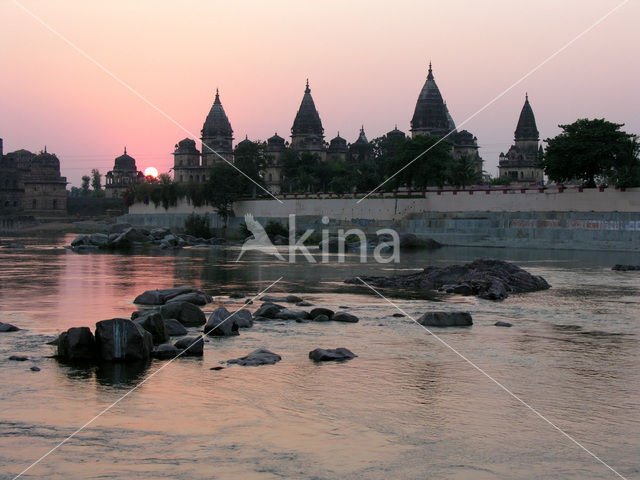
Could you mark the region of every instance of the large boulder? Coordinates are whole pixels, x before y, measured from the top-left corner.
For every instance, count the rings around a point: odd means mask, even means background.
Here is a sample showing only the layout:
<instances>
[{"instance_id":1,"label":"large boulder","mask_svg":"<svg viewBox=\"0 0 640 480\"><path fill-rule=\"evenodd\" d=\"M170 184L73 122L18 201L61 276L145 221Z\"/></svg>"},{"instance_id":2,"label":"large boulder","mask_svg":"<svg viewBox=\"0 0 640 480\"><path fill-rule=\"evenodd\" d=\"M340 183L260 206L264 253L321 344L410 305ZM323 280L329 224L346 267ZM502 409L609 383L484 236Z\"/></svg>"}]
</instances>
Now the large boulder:
<instances>
[{"instance_id":1,"label":"large boulder","mask_svg":"<svg viewBox=\"0 0 640 480\"><path fill-rule=\"evenodd\" d=\"M179 336L186 335L188 332L186 328L177 320L172 318L164 319L165 328L169 336Z\"/></svg>"},{"instance_id":2,"label":"large boulder","mask_svg":"<svg viewBox=\"0 0 640 480\"><path fill-rule=\"evenodd\" d=\"M331 320L341 322L354 323L356 323L360 320L354 315L350 314L346 312L336 312L331 318Z\"/></svg>"},{"instance_id":3,"label":"large boulder","mask_svg":"<svg viewBox=\"0 0 640 480\"><path fill-rule=\"evenodd\" d=\"M109 239L108 235L101 233L95 233L91 235L90 241L92 245L99 246L99 247L107 245Z\"/></svg>"},{"instance_id":4,"label":"large boulder","mask_svg":"<svg viewBox=\"0 0 640 480\"><path fill-rule=\"evenodd\" d=\"M437 249L443 247L440 243L434 240L429 238L425 239L417 237L414 233L399 233L399 245L401 249Z\"/></svg>"},{"instance_id":5,"label":"large boulder","mask_svg":"<svg viewBox=\"0 0 640 480\"><path fill-rule=\"evenodd\" d=\"M285 308L281 306L271 303L265 303L259 308L254 313L254 317L276 318L276 314Z\"/></svg>"},{"instance_id":6,"label":"large boulder","mask_svg":"<svg viewBox=\"0 0 640 480\"><path fill-rule=\"evenodd\" d=\"M170 300L180 295L194 292L199 293L203 293L191 287L177 287L174 288L151 290L146 291L139 295L134 299L134 303L144 305L162 305L166 303Z\"/></svg>"},{"instance_id":7,"label":"large boulder","mask_svg":"<svg viewBox=\"0 0 640 480\"><path fill-rule=\"evenodd\" d=\"M262 348L256 350L245 356L240 358L228 360L227 363L230 364L237 364L243 366L249 366L272 365L280 361L282 357L279 355Z\"/></svg>"},{"instance_id":8,"label":"large boulder","mask_svg":"<svg viewBox=\"0 0 640 480\"><path fill-rule=\"evenodd\" d=\"M153 346L153 336L143 328L131 320L122 318L115 318L101 321L96 324L95 337L97 346L101 359L108 362L115 361L122 361L124 362L145 360L150 357Z\"/></svg>"},{"instance_id":9,"label":"large boulder","mask_svg":"<svg viewBox=\"0 0 640 480\"><path fill-rule=\"evenodd\" d=\"M95 360L98 356L98 352L95 338L89 327L73 327L60 334L57 343L57 357L66 361L88 361Z\"/></svg>"},{"instance_id":10,"label":"large boulder","mask_svg":"<svg viewBox=\"0 0 640 480\"><path fill-rule=\"evenodd\" d=\"M197 292L193 291L195 292L184 293L176 296L167 300L167 303L178 301L183 301L191 303L195 305L203 306L212 301L212 298L208 295L202 292Z\"/></svg>"},{"instance_id":11,"label":"large boulder","mask_svg":"<svg viewBox=\"0 0 640 480\"><path fill-rule=\"evenodd\" d=\"M252 315L251 312L245 309L241 309L231 313L234 321L239 328L251 328L253 325Z\"/></svg>"},{"instance_id":12,"label":"large boulder","mask_svg":"<svg viewBox=\"0 0 640 480\"><path fill-rule=\"evenodd\" d=\"M230 312L225 307L220 307L211 314L204 328L204 332L208 335L213 336L228 336L239 335L238 328L238 324L236 324Z\"/></svg>"},{"instance_id":13,"label":"large boulder","mask_svg":"<svg viewBox=\"0 0 640 480\"><path fill-rule=\"evenodd\" d=\"M540 276L535 276L515 265L504 261L492 259L479 259L464 265L454 265L442 267L425 267L421 272L404 275L388 277L363 277L348 279L345 283L362 285L362 281L371 286L382 288L386 287L405 290L433 290L444 289L455 292L456 286L461 286L460 292L468 293L467 286L473 295L486 299L495 300L501 300L514 293L526 293L550 288L549 284Z\"/></svg>"},{"instance_id":14,"label":"large boulder","mask_svg":"<svg viewBox=\"0 0 640 480\"><path fill-rule=\"evenodd\" d=\"M79 234L71 243L71 247L76 247L90 244L90 238L88 235L84 234Z\"/></svg>"},{"instance_id":15,"label":"large boulder","mask_svg":"<svg viewBox=\"0 0 640 480\"><path fill-rule=\"evenodd\" d=\"M320 315L324 315L328 317L330 319L332 318L335 312L334 311L327 308L318 307L311 310L309 316L310 314L310 318L314 318Z\"/></svg>"},{"instance_id":16,"label":"large boulder","mask_svg":"<svg viewBox=\"0 0 640 480\"><path fill-rule=\"evenodd\" d=\"M149 310L151 311L146 311L136 317L134 321L148 332L152 334L154 344L157 345L168 342L169 338L162 315L156 310Z\"/></svg>"},{"instance_id":17,"label":"large boulder","mask_svg":"<svg viewBox=\"0 0 640 480\"><path fill-rule=\"evenodd\" d=\"M424 326L439 327L452 327L471 326L473 323L471 314L468 312L449 312L437 311L435 312L428 312L422 315L417 321L419 323Z\"/></svg>"},{"instance_id":18,"label":"large boulder","mask_svg":"<svg viewBox=\"0 0 640 480\"><path fill-rule=\"evenodd\" d=\"M345 348L325 349L317 348L309 353L309 358L317 362L326 361L333 361L348 360L357 357L354 353L349 350Z\"/></svg>"},{"instance_id":19,"label":"large boulder","mask_svg":"<svg viewBox=\"0 0 640 480\"><path fill-rule=\"evenodd\" d=\"M178 320L183 325L186 327L196 326L200 326L206 323L206 316L198 306L188 302L170 302L160 308L161 315L166 319L171 318Z\"/></svg>"},{"instance_id":20,"label":"large boulder","mask_svg":"<svg viewBox=\"0 0 640 480\"><path fill-rule=\"evenodd\" d=\"M0 322L0 332L13 332L18 331L21 329L11 324Z\"/></svg>"},{"instance_id":21,"label":"large boulder","mask_svg":"<svg viewBox=\"0 0 640 480\"><path fill-rule=\"evenodd\" d=\"M203 356L204 341L201 335L198 337L186 337L179 340L174 343L174 346L181 351L184 351L183 356Z\"/></svg>"},{"instance_id":22,"label":"large boulder","mask_svg":"<svg viewBox=\"0 0 640 480\"><path fill-rule=\"evenodd\" d=\"M633 265L617 264L612 267L612 270L617 271L635 271L640 270L640 265Z\"/></svg>"}]
</instances>

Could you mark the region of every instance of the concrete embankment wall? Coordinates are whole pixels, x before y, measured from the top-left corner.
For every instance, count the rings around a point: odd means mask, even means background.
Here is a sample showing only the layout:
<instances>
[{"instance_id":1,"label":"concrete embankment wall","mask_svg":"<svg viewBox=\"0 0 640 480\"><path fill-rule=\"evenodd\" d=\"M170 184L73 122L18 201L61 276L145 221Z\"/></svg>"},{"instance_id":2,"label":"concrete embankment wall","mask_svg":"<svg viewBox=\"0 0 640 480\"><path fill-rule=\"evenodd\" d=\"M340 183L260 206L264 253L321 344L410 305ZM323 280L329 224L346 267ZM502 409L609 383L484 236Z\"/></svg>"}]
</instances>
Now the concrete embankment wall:
<instances>
[{"instance_id":1,"label":"concrete embankment wall","mask_svg":"<svg viewBox=\"0 0 640 480\"><path fill-rule=\"evenodd\" d=\"M360 228L369 233L388 227L435 239L448 245L545 248L640 250L640 189L630 189L623 192L610 188L603 191L596 189L553 191L540 192L536 190L487 191L429 192L418 198L368 198L359 203L354 198L286 199L280 203L273 200L254 200L237 202L233 207L236 217L230 220L230 229L236 228L247 213L263 223L271 219L286 222L289 214L296 214L296 228L313 228L318 232L324 228L334 231L338 229ZM222 227L220 220L210 207L195 208L185 201L168 210L150 205L134 204L122 220L136 224L181 227L189 213L210 214L212 226ZM324 215L330 218L328 226L320 221Z\"/></svg>"}]
</instances>

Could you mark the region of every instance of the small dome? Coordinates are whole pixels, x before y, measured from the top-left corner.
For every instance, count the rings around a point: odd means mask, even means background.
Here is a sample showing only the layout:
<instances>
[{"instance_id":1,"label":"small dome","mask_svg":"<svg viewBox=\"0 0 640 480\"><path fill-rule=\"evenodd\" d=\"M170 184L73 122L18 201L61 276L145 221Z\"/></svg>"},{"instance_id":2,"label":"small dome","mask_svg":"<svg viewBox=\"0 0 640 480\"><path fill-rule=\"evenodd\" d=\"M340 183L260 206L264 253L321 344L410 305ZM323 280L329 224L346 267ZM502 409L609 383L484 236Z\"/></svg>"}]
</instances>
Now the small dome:
<instances>
[{"instance_id":1,"label":"small dome","mask_svg":"<svg viewBox=\"0 0 640 480\"><path fill-rule=\"evenodd\" d=\"M45 149L45 151L38 154L31 159L31 167L51 169L54 168L59 170L60 166L59 160L55 154L47 153Z\"/></svg>"},{"instance_id":2,"label":"small dome","mask_svg":"<svg viewBox=\"0 0 640 480\"><path fill-rule=\"evenodd\" d=\"M284 145L285 141L285 139L281 137L276 133L266 141L270 145Z\"/></svg>"},{"instance_id":3,"label":"small dome","mask_svg":"<svg viewBox=\"0 0 640 480\"><path fill-rule=\"evenodd\" d=\"M198 154L199 152L196 147L196 142L189 138L185 138L176 144L174 153L193 153Z\"/></svg>"},{"instance_id":4,"label":"small dome","mask_svg":"<svg viewBox=\"0 0 640 480\"><path fill-rule=\"evenodd\" d=\"M236 148L243 146L250 145L254 143L248 139L248 136L245 136L245 139L240 142L236 145Z\"/></svg>"},{"instance_id":5,"label":"small dome","mask_svg":"<svg viewBox=\"0 0 640 480\"><path fill-rule=\"evenodd\" d=\"M406 134L398 129L396 124L394 129L388 132L386 135L389 138L405 138Z\"/></svg>"},{"instance_id":6,"label":"small dome","mask_svg":"<svg viewBox=\"0 0 640 480\"><path fill-rule=\"evenodd\" d=\"M126 147L124 148L124 154L120 156L115 159L114 170L137 170L134 157L129 156L126 152Z\"/></svg>"}]
</instances>

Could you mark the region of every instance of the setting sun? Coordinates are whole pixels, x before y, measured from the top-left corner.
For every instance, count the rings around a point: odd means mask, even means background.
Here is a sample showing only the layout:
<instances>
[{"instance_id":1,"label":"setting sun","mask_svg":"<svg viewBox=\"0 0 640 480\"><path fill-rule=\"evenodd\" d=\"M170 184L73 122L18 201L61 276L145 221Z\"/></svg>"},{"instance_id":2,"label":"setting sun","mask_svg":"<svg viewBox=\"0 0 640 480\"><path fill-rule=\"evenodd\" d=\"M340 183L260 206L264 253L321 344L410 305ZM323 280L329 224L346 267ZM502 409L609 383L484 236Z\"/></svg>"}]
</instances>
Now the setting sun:
<instances>
[{"instance_id":1,"label":"setting sun","mask_svg":"<svg viewBox=\"0 0 640 480\"><path fill-rule=\"evenodd\" d=\"M158 176L158 172L156 168L154 167L147 167L144 172L145 177L148 176L155 178Z\"/></svg>"}]
</instances>

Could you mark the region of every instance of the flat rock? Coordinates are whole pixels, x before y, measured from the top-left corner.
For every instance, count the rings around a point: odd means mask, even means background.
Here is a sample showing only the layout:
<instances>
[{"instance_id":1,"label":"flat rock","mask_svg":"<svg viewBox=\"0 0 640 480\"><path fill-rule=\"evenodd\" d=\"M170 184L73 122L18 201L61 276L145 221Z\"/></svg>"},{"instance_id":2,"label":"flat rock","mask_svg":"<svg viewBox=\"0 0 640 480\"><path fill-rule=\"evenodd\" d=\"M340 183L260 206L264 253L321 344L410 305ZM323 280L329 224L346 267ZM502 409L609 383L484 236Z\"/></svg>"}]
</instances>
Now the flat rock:
<instances>
[{"instance_id":1,"label":"flat rock","mask_svg":"<svg viewBox=\"0 0 640 480\"><path fill-rule=\"evenodd\" d=\"M183 301L191 303L195 305L203 306L212 301L212 297L202 292L190 292L188 293L181 294L167 300L167 303L179 301Z\"/></svg>"},{"instance_id":2,"label":"flat rock","mask_svg":"<svg viewBox=\"0 0 640 480\"><path fill-rule=\"evenodd\" d=\"M181 350L177 348L171 343L165 343L157 346L152 349L151 355L153 358L162 359L166 359L175 358L179 354Z\"/></svg>"},{"instance_id":3,"label":"flat rock","mask_svg":"<svg viewBox=\"0 0 640 480\"><path fill-rule=\"evenodd\" d=\"M172 318L167 319L163 319L165 326L166 331L169 336L179 336L186 335L188 332L186 328L177 320Z\"/></svg>"},{"instance_id":4,"label":"flat rock","mask_svg":"<svg viewBox=\"0 0 640 480\"><path fill-rule=\"evenodd\" d=\"M345 348L327 349L317 348L309 353L309 358L317 362L326 361L333 361L348 360L357 357L354 353L349 350Z\"/></svg>"},{"instance_id":5,"label":"flat rock","mask_svg":"<svg viewBox=\"0 0 640 480\"><path fill-rule=\"evenodd\" d=\"M449 312L437 311L435 312L428 312L423 314L417 321L419 323L424 326L441 327L452 327L471 326L473 323L471 314L468 312Z\"/></svg>"},{"instance_id":6,"label":"flat rock","mask_svg":"<svg viewBox=\"0 0 640 480\"><path fill-rule=\"evenodd\" d=\"M303 299L297 296L293 295L289 295L281 297L278 297L267 295L262 296L260 300L264 302L274 303L278 302L293 303L298 303L303 301Z\"/></svg>"},{"instance_id":7,"label":"flat rock","mask_svg":"<svg viewBox=\"0 0 640 480\"><path fill-rule=\"evenodd\" d=\"M8 360L15 361L20 361L20 362L29 360L29 357L25 356L17 355L13 355L9 357L8 356Z\"/></svg>"},{"instance_id":8,"label":"flat rock","mask_svg":"<svg viewBox=\"0 0 640 480\"><path fill-rule=\"evenodd\" d=\"M243 366L249 366L272 365L276 363L281 360L281 356L270 351L265 349L258 349L245 356L240 358L228 360L227 363L230 364L237 364Z\"/></svg>"},{"instance_id":9,"label":"flat rock","mask_svg":"<svg viewBox=\"0 0 640 480\"><path fill-rule=\"evenodd\" d=\"M360 320L354 315L350 314L346 312L336 312L331 318L332 322L333 321L352 323L356 323Z\"/></svg>"},{"instance_id":10,"label":"flat rock","mask_svg":"<svg viewBox=\"0 0 640 480\"><path fill-rule=\"evenodd\" d=\"M308 307L313 306L313 304L309 302L305 301L300 302L296 303L296 306L301 307Z\"/></svg>"},{"instance_id":11,"label":"flat rock","mask_svg":"<svg viewBox=\"0 0 640 480\"><path fill-rule=\"evenodd\" d=\"M200 336L198 337L187 337L180 339L173 344L177 349L186 351L183 355L190 356L203 356L204 342L203 338Z\"/></svg>"},{"instance_id":12,"label":"flat rock","mask_svg":"<svg viewBox=\"0 0 640 480\"><path fill-rule=\"evenodd\" d=\"M18 331L21 329L11 324L5 323L0 322L0 332L13 332Z\"/></svg>"},{"instance_id":13,"label":"flat rock","mask_svg":"<svg viewBox=\"0 0 640 480\"><path fill-rule=\"evenodd\" d=\"M148 290L139 295L134 299L134 303L144 305L163 305L168 301L180 295L194 292L199 293L203 293L191 287L177 287L175 288Z\"/></svg>"},{"instance_id":14,"label":"flat rock","mask_svg":"<svg viewBox=\"0 0 640 480\"><path fill-rule=\"evenodd\" d=\"M380 288L385 287L406 290L437 290L445 287L452 292L466 292L470 289L472 295L491 300L500 300L507 298L510 294L531 292L548 289L550 285L541 277L532 275L514 264L500 260L482 258L464 265L455 265L443 267L425 267L421 272L405 275L386 277L361 277L363 281L372 286ZM357 277L344 281L350 284L363 284Z\"/></svg>"},{"instance_id":15,"label":"flat rock","mask_svg":"<svg viewBox=\"0 0 640 480\"><path fill-rule=\"evenodd\" d=\"M30 366L30 370L36 372L42 371L41 370L40 368L36 366L32 366L31 368Z\"/></svg>"},{"instance_id":16,"label":"flat rock","mask_svg":"<svg viewBox=\"0 0 640 480\"><path fill-rule=\"evenodd\" d=\"M612 270L617 271L633 271L640 270L640 265L629 265L617 264L612 267Z\"/></svg>"},{"instance_id":17,"label":"flat rock","mask_svg":"<svg viewBox=\"0 0 640 480\"><path fill-rule=\"evenodd\" d=\"M501 321L497 321L494 325L500 327L512 327L512 324L508 322Z\"/></svg>"},{"instance_id":18,"label":"flat rock","mask_svg":"<svg viewBox=\"0 0 640 480\"><path fill-rule=\"evenodd\" d=\"M330 319L327 315L321 314L312 317L314 322L326 322L330 321Z\"/></svg>"},{"instance_id":19,"label":"flat rock","mask_svg":"<svg viewBox=\"0 0 640 480\"><path fill-rule=\"evenodd\" d=\"M290 310L285 308L279 311L275 316L275 318L280 319L286 320L307 319L309 318L309 313L305 311L298 311Z\"/></svg>"},{"instance_id":20,"label":"flat rock","mask_svg":"<svg viewBox=\"0 0 640 480\"><path fill-rule=\"evenodd\" d=\"M402 313L395 313L391 316L398 318L404 317L406 316Z\"/></svg>"}]
</instances>

